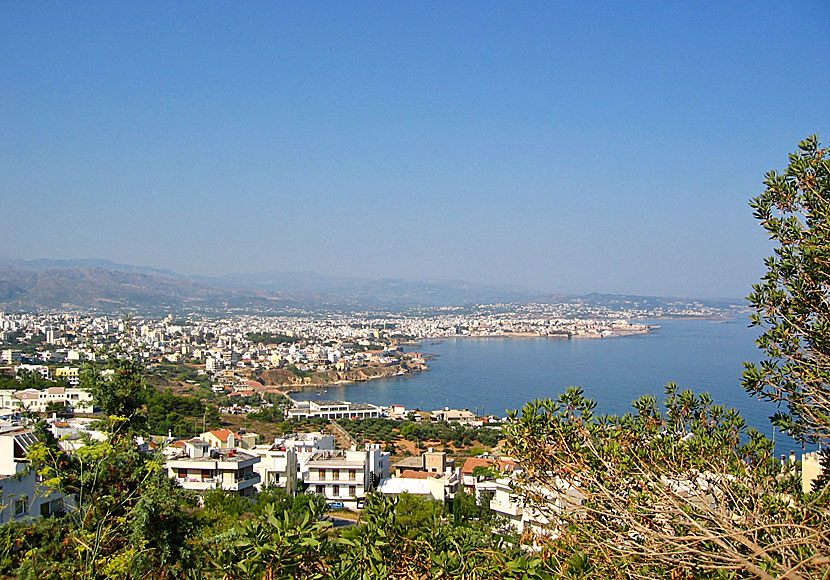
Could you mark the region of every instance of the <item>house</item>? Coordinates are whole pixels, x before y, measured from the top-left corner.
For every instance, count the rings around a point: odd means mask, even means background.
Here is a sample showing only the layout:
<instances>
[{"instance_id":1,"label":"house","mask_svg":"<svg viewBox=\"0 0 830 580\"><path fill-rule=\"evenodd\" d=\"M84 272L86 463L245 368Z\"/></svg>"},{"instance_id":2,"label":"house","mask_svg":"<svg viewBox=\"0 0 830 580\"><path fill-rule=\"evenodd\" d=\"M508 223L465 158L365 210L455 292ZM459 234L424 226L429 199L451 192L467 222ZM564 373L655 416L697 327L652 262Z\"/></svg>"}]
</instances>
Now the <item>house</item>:
<instances>
[{"instance_id":1,"label":"house","mask_svg":"<svg viewBox=\"0 0 830 580\"><path fill-rule=\"evenodd\" d=\"M257 434L253 433L238 434L226 429L218 429L199 434L199 438L209 443L211 448L220 449L231 449L235 448L246 449L250 449L256 445Z\"/></svg>"},{"instance_id":2,"label":"house","mask_svg":"<svg viewBox=\"0 0 830 580\"><path fill-rule=\"evenodd\" d=\"M212 448L209 442L199 439L193 439L176 446L182 450L168 459L165 465L169 476L177 481L183 488L198 491L202 491L219 488L247 497L253 497L255 485L261 482L259 474L254 471L254 466L261 461L260 457L236 448Z\"/></svg>"},{"instance_id":3,"label":"house","mask_svg":"<svg viewBox=\"0 0 830 580\"><path fill-rule=\"evenodd\" d=\"M37 442L37 438L31 431L17 427L0 429L0 524L26 519L32 519L61 512L64 508L64 500L63 496L40 485L37 473L29 468L26 456L29 448Z\"/></svg>"},{"instance_id":4,"label":"house","mask_svg":"<svg viewBox=\"0 0 830 580\"><path fill-rule=\"evenodd\" d=\"M350 507L356 507L359 501L365 499L366 493L376 487L381 480L389 477L390 453L381 451L380 445L371 444L366 446L365 451L349 450L326 450L315 453L306 464L308 470L303 479L311 492L326 496L327 501L339 501Z\"/></svg>"},{"instance_id":5,"label":"house","mask_svg":"<svg viewBox=\"0 0 830 580\"><path fill-rule=\"evenodd\" d=\"M517 469L517 463L511 459L505 458L478 457L467 459L461 469L462 484L465 491L471 493L478 495L481 491L494 491L493 486L490 482L494 481L499 474L503 473L511 473Z\"/></svg>"},{"instance_id":6,"label":"house","mask_svg":"<svg viewBox=\"0 0 830 580\"><path fill-rule=\"evenodd\" d=\"M408 414L406 407L404 405L396 404L392 404L390 407L390 418L397 419L405 419Z\"/></svg>"},{"instance_id":7,"label":"house","mask_svg":"<svg viewBox=\"0 0 830 580\"><path fill-rule=\"evenodd\" d=\"M517 488L513 475L509 477L495 479L491 484L494 492L489 506L492 511L506 518L513 527L521 533L530 532L536 535L550 536L558 532L550 523L558 521L558 515L579 508L585 498L577 489L563 479L557 478L551 483L556 489L534 486L531 495L538 498L545 498L543 510L533 505L522 491Z\"/></svg>"},{"instance_id":8,"label":"house","mask_svg":"<svg viewBox=\"0 0 830 580\"><path fill-rule=\"evenodd\" d=\"M385 495L398 495L402 493L407 493L441 501L453 498L458 489L460 479L459 474L454 468L454 460L449 467L443 460L440 464L436 459L445 460L446 456L442 453L434 453L430 451L422 456L414 459L421 459L424 466L429 466L428 468L402 469L402 462L396 464L396 475L381 482L378 491ZM439 467L444 467L443 471Z\"/></svg>"},{"instance_id":9,"label":"house","mask_svg":"<svg viewBox=\"0 0 830 580\"><path fill-rule=\"evenodd\" d=\"M82 413L93 413L93 402L91 394L84 389L69 387L51 387L43 390L27 389L15 391L0 391L0 410L7 411L13 411L25 409L40 413L45 412L49 403L58 403L64 405L71 411Z\"/></svg>"},{"instance_id":10,"label":"house","mask_svg":"<svg viewBox=\"0 0 830 580\"><path fill-rule=\"evenodd\" d=\"M419 456L406 457L392 466L392 470L396 476L401 476L402 472L407 470L440 474L444 474L455 470L455 460L447 456L446 452L436 452L430 447L428 451Z\"/></svg>"},{"instance_id":11,"label":"house","mask_svg":"<svg viewBox=\"0 0 830 580\"><path fill-rule=\"evenodd\" d=\"M477 419L474 413L466 409L459 410L446 407L444 409L433 411L431 414L431 420L437 422L457 422L461 424L470 424L475 423Z\"/></svg>"},{"instance_id":12,"label":"house","mask_svg":"<svg viewBox=\"0 0 830 580\"><path fill-rule=\"evenodd\" d=\"M448 490L453 487L450 483L450 479L457 478L455 474L448 476L439 476L422 472L403 472L401 476L384 479L378 488L379 493L389 496L395 496L406 493L438 501L444 501L453 495Z\"/></svg>"}]
</instances>

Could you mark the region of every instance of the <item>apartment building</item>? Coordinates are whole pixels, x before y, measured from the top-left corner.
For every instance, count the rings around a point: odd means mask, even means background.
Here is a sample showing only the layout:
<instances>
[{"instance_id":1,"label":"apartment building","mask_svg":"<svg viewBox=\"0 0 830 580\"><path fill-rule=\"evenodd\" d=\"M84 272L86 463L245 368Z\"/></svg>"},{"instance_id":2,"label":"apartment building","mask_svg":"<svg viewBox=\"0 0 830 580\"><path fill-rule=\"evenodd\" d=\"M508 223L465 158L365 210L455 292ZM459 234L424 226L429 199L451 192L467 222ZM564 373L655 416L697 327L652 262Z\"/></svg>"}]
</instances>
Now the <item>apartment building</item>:
<instances>
[{"instance_id":1,"label":"apartment building","mask_svg":"<svg viewBox=\"0 0 830 580\"><path fill-rule=\"evenodd\" d=\"M358 502L365 499L366 493L376 488L382 479L389 477L390 461L390 454L381 450L380 445L367 445L365 451L351 450L328 450L315 453L307 463L308 472L304 475L304 481L312 492L325 496L328 501L339 501L350 507L356 507Z\"/></svg>"},{"instance_id":2,"label":"apartment building","mask_svg":"<svg viewBox=\"0 0 830 580\"><path fill-rule=\"evenodd\" d=\"M235 448L226 449L212 448L208 442L200 439L181 442L175 455L170 453L166 466L169 476L177 481L184 488L199 492L219 488L248 497L254 496L254 488L261 480L259 474L254 471L254 466L261 461L260 457L245 451Z\"/></svg>"},{"instance_id":3,"label":"apartment building","mask_svg":"<svg viewBox=\"0 0 830 580\"><path fill-rule=\"evenodd\" d=\"M261 461L255 465L254 470L260 475L260 482L256 486L258 490L267 487L280 487L290 494L296 493L297 488L299 469L296 452L292 447L276 442L270 445L256 445L248 451L254 455L260 457Z\"/></svg>"},{"instance_id":4,"label":"apartment building","mask_svg":"<svg viewBox=\"0 0 830 580\"><path fill-rule=\"evenodd\" d=\"M56 380L65 380L70 386L77 387L80 383L80 369L76 367L72 367L66 366L66 367L55 368L55 376Z\"/></svg>"},{"instance_id":5,"label":"apartment building","mask_svg":"<svg viewBox=\"0 0 830 580\"><path fill-rule=\"evenodd\" d=\"M0 391L0 412L20 411L26 409L36 412L45 412L48 405L53 402L65 405L69 410L80 413L93 413L93 402L91 394L81 388L63 387L51 387L43 390L27 389L16 391Z\"/></svg>"},{"instance_id":6,"label":"apartment building","mask_svg":"<svg viewBox=\"0 0 830 580\"><path fill-rule=\"evenodd\" d=\"M0 362L1 362L7 365L17 365L21 363L21 358L22 354L20 350L10 349L3 349L0 353Z\"/></svg>"},{"instance_id":7,"label":"apartment building","mask_svg":"<svg viewBox=\"0 0 830 580\"><path fill-rule=\"evenodd\" d=\"M307 464L313 455L319 451L334 450L335 446L334 436L329 434L325 434L318 432L311 432L307 433L294 433L275 439L274 444L279 447L291 448L295 451L297 458L297 468L302 478L308 471Z\"/></svg>"}]
</instances>

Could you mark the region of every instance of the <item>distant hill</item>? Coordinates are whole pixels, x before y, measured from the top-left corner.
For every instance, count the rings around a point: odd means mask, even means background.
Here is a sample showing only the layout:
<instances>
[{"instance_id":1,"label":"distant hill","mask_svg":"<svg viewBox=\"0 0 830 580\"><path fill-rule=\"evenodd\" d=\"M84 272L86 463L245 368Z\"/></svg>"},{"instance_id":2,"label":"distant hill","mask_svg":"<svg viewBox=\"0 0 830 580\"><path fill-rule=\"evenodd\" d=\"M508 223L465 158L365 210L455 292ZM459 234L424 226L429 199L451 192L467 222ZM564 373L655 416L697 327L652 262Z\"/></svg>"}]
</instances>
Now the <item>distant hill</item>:
<instances>
[{"instance_id":1,"label":"distant hill","mask_svg":"<svg viewBox=\"0 0 830 580\"><path fill-rule=\"evenodd\" d=\"M0 259L0 268L7 268L15 270L44 271L62 269L100 269L115 272L140 273L175 278L185 278L187 277L170 270L123 264L101 259L48 259L43 258L32 260L8 259Z\"/></svg>"},{"instance_id":2,"label":"distant hill","mask_svg":"<svg viewBox=\"0 0 830 580\"><path fill-rule=\"evenodd\" d=\"M13 310L72 309L114 312L129 310L144 312L180 311L198 309L276 311L292 308L357 310L368 309L399 310L409 308L521 302L568 303L610 307L647 309L692 304L720 307L742 304L741 300L729 301L698 300L594 293L583 296L549 295L541 296L525 288L479 284L458 280L438 280L370 279L332 276L313 272L270 272L228 275L219 277L185 276L168 270L120 264L104 260L8 260L0 260L0 307Z\"/></svg>"},{"instance_id":3,"label":"distant hill","mask_svg":"<svg viewBox=\"0 0 830 580\"><path fill-rule=\"evenodd\" d=\"M418 280L394 279L390 278L376 279L341 277L309 272L272 272L218 276L196 278L213 286L241 290L257 290L265 292L290 292L315 297L318 301L335 305L374 307L408 307L460 305L495 302L512 302L528 298L534 294L529 290L508 286L493 286L457 280L440 280L436 279Z\"/></svg>"},{"instance_id":4,"label":"distant hill","mask_svg":"<svg viewBox=\"0 0 830 580\"><path fill-rule=\"evenodd\" d=\"M112 271L101 268L73 268L34 270L23 270L0 266L0 306L15 310L58 309L73 309L112 312L131 310L146 312L175 311L209 307L246 308L283 307L293 305L294 301L277 295L261 296L255 293L236 292L215 288L190 280L133 272Z\"/></svg>"}]
</instances>

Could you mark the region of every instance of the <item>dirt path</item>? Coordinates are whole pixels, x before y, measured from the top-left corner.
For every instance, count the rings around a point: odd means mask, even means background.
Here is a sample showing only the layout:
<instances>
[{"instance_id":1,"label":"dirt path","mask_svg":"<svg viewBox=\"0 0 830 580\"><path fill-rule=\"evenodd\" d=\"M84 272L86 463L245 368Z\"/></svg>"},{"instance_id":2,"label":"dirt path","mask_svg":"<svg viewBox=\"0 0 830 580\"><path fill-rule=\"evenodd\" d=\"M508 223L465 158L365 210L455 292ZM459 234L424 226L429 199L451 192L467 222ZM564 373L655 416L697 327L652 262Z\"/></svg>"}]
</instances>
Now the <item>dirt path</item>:
<instances>
[{"instance_id":1,"label":"dirt path","mask_svg":"<svg viewBox=\"0 0 830 580\"><path fill-rule=\"evenodd\" d=\"M342 427L336 421L331 421L329 425L330 429L336 440L336 447L342 449L347 449L357 445L356 440Z\"/></svg>"}]
</instances>

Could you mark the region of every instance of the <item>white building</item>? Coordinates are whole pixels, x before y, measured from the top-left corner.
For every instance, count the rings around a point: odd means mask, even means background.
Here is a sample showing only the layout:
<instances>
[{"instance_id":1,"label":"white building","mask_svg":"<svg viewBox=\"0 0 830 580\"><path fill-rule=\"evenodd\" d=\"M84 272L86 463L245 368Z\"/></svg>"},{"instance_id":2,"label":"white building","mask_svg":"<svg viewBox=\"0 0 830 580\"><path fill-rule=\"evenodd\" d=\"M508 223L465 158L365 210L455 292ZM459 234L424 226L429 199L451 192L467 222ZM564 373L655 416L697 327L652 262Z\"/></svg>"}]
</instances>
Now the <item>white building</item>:
<instances>
[{"instance_id":1,"label":"white building","mask_svg":"<svg viewBox=\"0 0 830 580\"><path fill-rule=\"evenodd\" d=\"M334 419L349 418L356 419L381 417L383 413L381 407L366 403L354 403L346 401L328 401L324 402L306 401L299 401L292 407L288 409L287 416L288 419L297 418L325 418L330 420Z\"/></svg>"},{"instance_id":2,"label":"white building","mask_svg":"<svg viewBox=\"0 0 830 580\"><path fill-rule=\"evenodd\" d=\"M559 515L568 512L578 509L584 498L580 492L564 480L557 478L554 483L557 489L535 487L532 496L538 498L546 498L543 506L535 507L520 490L516 489L514 480L509 477L495 480L489 483L494 493L489 506L491 510L507 518L512 526L519 532L531 532L537 535L550 536L559 532L550 523L559 521Z\"/></svg>"},{"instance_id":3,"label":"white building","mask_svg":"<svg viewBox=\"0 0 830 580\"><path fill-rule=\"evenodd\" d=\"M260 482L260 475L254 471L254 466L261 461L260 457L236 448L226 449L211 448L209 442L198 439L183 442L179 454L170 458L166 464L169 476L177 481L183 488L198 491L203 491L218 488L237 493L243 496L252 497L254 493L254 486Z\"/></svg>"},{"instance_id":4,"label":"white building","mask_svg":"<svg viewBox=\"0 0 830 580\"><path fill-rule=\"evenodd\" d=\"M280 487L290 494L296 493L299 470L296 451L290 447L275 443L271 445L257 445L248 451L257 456L262 460L253 467L260 477L260 483L255 486L259 489L266 487Z\"/></svg>"},{"instance_id":5,"label":"white building","mask_svg":"<svg viewBox=\"0 0 830 580\"><path fill-rule=\"evenodd\" d=\"M35 471L30 469L26 457L28 448L38 441L32 432L19 428L8 428L0 433L0 524L23 519L31 519L59 512L64 509L64 503L60 495L41 486Z\"/></svg>"},{"instance_id":6,"label":"white building","mask_svg":"<svg viewBox=\"0 0 830 580\"><path fill-rule=\"evenodd\" d=\"M334 450L335 448L334 436L327 434L325 435L319 432L311 432L307 433L295 433L279 438L275 438L274 445L293 449L297 455L298 470L301 474L301 478L308 472L307 464L311 457L319 451Z\"/></svg>"},{"instance_id":7,"label":"white building","mask_svg":"<svg viewBox=\"0 0 830 580\"><path fill-rule=\"evenodd\" d=\"M813 482L822 474L823 470L821 464L821 451L814 451L812 452L804 453L801 457L802 471L801 475L802 479L802 491L805 493L811 493Z\"/></svg>"},{"instance_id":8,"label":"white building","mask_svg":"<svg viewBox=\"0 0 830 580\"><path fill-rule=\"evenodd\" d=\"M457 422L461 424L471 424L476 423L477 419L474 413L466 409L452 409L445 407L444 409L433 411L430 415L432 421L441 422L441 421L450 422Z\"/></svg>"},{"instance_id":9,"label":"white building","mask_svg":"<svg viewBox=\"0 0 830 580\"><path fill-rule=\"evenodd\" d=\"M304 481L309 487L309 491L325 496L329 502L339 501L350 507L357 507L357 503L365 498L367 492L377 487L381 480L389 477L390 453L381 451L380 445L367 445L365 451L349 450L337 450L321 451L314 454L307 463L308 472L304 475Z\"/></svg>"},{"instance_id":10,"label":"white building","mask_svg":"<svg viewBox=\"0 0 830 580\"><path fill-rule=\"evenodd\" d=\"M47 380L51 380L51 375L49 367L45 365L21 364L16 367L15 371L17 376L19 377L21 371L26 371L39 374L42 377Z\"/></svg>"},{"instance_id":11,"label":"white building","mask_svg":"<svg viewBox=\"0 0 830 580\"><path fill-rule=\"evenodd\" d=\"M21 360L21 351L12 349L5 349L0 352L0 362L9 365L15 365L20 364Z\"/></svg>"},{"instance_id":12,"label":"white building","mask_svg":"<svg viewBox=\"0 0 830 580\"><path fill-rule=\"evenodd\" d=\"M80 413L93 413L93 402L91 394L81 388L65 387L51 387L43 390L27 389L15 391L0 391L0 411L18 411L26 409L36 412L45 412L48 404L54 402L66 405L69 410Z\"/></svg>"}]
</instances>

